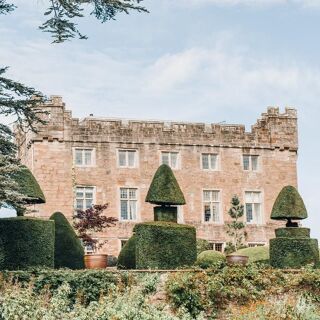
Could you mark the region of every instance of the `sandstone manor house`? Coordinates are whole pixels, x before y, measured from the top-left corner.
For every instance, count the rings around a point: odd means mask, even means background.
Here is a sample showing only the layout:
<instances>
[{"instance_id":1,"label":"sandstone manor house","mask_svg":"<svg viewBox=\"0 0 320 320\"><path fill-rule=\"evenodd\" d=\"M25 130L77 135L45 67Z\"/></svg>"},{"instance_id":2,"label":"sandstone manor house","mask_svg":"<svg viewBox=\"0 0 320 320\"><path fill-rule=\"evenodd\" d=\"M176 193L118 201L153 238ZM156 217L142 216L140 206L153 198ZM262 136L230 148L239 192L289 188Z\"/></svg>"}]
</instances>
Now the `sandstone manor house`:
<instances>
[{"instance_id":1,"label":"sandstone manor house","mask_svg":"<svg viewBox=\"0 0 320 320\"><path fill-rule=\"evenodd\" d=\"M270 220L271 209L278 194L285 185L297 186L297 111L288 107L283 114L276 107L269 108L252 127L251 132L245 132L245 125L192 123L98 118L90 116L81 120L72 117L71 111L66 109L61 97L53 96L42 108L48 112L46 125L40 126L37 134L16 132L16 141L19 147L19 156L24 164L27 165L37 179L45 195L47 203L35 206L35 216L48 217L55 211L60 211L71 220L76 209L85 209L94 204L110 203L105 213L109 216L115 216L119 221L116 226L96 236L108 240L103 250L109 254L117 256L121 248L130 237L135 223L153 220L153 206L144 201L153 176L160 164L165 163L171 166L185 196L187 204L179 208L179 222L194 225L197 230L197 238L208 239L214 250L223 251L225 244L228 240L224 225L228 219L228 212L232 195L238 195L244 205L247 236L246 241L249 246L265 245L274 235L274 230L279 224Z\"/></svg>"}]
</instances>

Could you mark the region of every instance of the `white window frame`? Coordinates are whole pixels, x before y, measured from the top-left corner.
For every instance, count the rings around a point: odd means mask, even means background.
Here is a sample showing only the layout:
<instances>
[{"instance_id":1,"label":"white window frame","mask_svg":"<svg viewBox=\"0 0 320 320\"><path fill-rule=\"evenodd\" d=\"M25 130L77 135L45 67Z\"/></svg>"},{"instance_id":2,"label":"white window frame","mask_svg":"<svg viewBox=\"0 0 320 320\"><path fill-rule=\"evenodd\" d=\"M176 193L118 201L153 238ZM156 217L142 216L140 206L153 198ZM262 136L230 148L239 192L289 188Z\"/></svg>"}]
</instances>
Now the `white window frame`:
<instances>
[{"instance_id":1,"label":"white window frame","mask_svg":"<svg viewBox=\"0 0 320 320\"><path fill-rule=\"evenodd\" d=\"M214 224L219 225L223 224L223 220L222 203L222 190L215 188L206 188L202 189L202 208L201 212L202 216L202 222L206 224ZM210 221L205 221L205 217L204 206L205 202L207 202L209 201L204 201L204 192L206 191L214 191L219 192L219 207L218 205L219 211L219 221L212 221L212 215ZM210 203L216 203L218 202L212 201L210 201ZM210 206L211 210L212 208L212 204Z\"/></svg>"},{"instance_id":2,"label":"white window frame","mask_svg":"<svg viewBox=\"0 0 320 320\"><path fill-rule=\"evenodd\" d=\"M136 149L121 148L117 149L117 167L120 168L127 168L131 169L138 168L139 160L138 150ZM120 166L120 152L125 152L126 154L126 165L122 166L121 164ZM128 160L129 156L129 152L134 152L134 164L133 166L129 166L129 162Z\"/></svg>"},{"instance_id":3,"label":"white window frame","mask_svg":"<svg viewBox=\"0 0 320 320\"><path fill-rule=\"evenodd\" d=\"M118 192L118 202L119 222L135 222L139 221L139 214L140 204L139 200L140 194L139 189L138 187L128 186L120 186ZM129 198L125 199L122 199L121 196L121 189L135 189L136 191L136 210L135 219L122 219L121 214L121 201L124 200L128 201L130 200ZM128 208L128 203L127 205L127 210Z\"/></svg>"},{"instance_id":4,"label":"white window frame","mask_svg":"<svg viewBox=\"0 0 320 320\"><path fill-rule=\"evenodd\" d=\"M73 150L73 162L74 166L79 167L92 167L96 166L96 152L95 148L87 147L74 147ZM87 164L84 163L84 154L86 150L90 150L91 152L91 163L87 165ZM82 164L77 164L76 161L76 154L80 149L82 152Z\"/></svg>"},{"instance_id":5,"label":"white window frame","mask_svg":"<svg viewBox=\"0 0 320 320\"><path fill-rule=\"evenodd\" d=\"M248 172L256 172L260 171L260 155L256 154L243 154L242 157L242 167L243 171ZM245 169L244 163L244 159L245 157L249 157L249 168L247 169ZM252 159L253 157L257 158L257 165L256 169L253 169L253 164Z\"/></svg>"},{"instance_id":6,"label":"white window frame","mask_svg":"<svg viewBox=\"0 0 320 320\"><path fill-rule=\"evenodd\" d=\"M76 185L74 191L74 208L75 212L80 209L77 208L77 199L78 201L77 194L77 190L78 188L89 189L89 188L93 190L93 196L92 205L96 204L96 187L94 186L80 185ZM84 208L80 210L85 210L88 208L82 207ZM83 201L83 203L86 199L84 196ZM85 194L85 189L84 192Z\"/></svg>"},{"instance_id":7,"label":"white window frame","mask_svg":"<svg viewBox=\"0 0 320 320\"><path fill-rule=\"evenodd\" d=\"M178 205L177 208L177 223L182 224L184 223L184 216L183 207L182 205Z\"/></svg>"},{"instance_id":8,"label":"white window frame","mask_svg":"<svg viewBox=\"0 0 320 320\"><path fill-rule=\"evenodd\" d=\"M203 152L202 154L201 152L200 163L201 169L205 171L219 171L220 164L219 163L219 158L220 158L218 153L211 152L213 153L207 152ZM203 165L203 157L204 155L208 155L209 156L209 160L208 165L209 163L209 168L204 168ZM216 157L216 167L214 168L211 167L211 157L214 156Z\"/></svg>"},{"instance_id":9,"label":"white window frame","mask_svg":"<svg viewBox=\"0 0 320 320\"><path fill-rule=\"evenodd\" d=\"M164 153L168 153L169 155L169 165L172 170L177 170L181 169L181 159L180 152L178 151L171 151L161 150L160 153L160 165L164 164L163 163L163 157L162 157ZM173 153L178 155L177 156L176 167L173 167L172 165L172 161L171 156Z\"/></svg>"},{"instance_id":10,"label":"white window frame","mask_svg":"<svg viewBox=\"0 0 320 320\"><path fill-rule=\"evenodd\" d=\"M244 211L245 223L249 225L263 225L264 223L264 196L263 191L259 190L245 190L244 195ZM253 210L252 216L253 214L253 218L249 223L247 220L247 204L255 204L259 202L249 202L247 203L246 197L246 193L259 193L260 195L260 217L260 221L257 221L257 216L255 210ZM254 206L251 207L254 208Z\"/></svg>"}]
</instances>

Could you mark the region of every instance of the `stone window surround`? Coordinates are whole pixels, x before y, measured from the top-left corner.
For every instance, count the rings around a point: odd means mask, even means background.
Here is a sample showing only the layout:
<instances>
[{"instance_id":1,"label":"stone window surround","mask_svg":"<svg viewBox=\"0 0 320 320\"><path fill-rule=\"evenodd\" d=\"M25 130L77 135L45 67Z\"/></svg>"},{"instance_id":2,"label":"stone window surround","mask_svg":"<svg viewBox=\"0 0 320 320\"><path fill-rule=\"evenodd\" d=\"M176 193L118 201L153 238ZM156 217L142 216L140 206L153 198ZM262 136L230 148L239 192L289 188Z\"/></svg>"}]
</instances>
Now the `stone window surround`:
<instances>
[{"instance_id":1,"label":"stone window surround","mask_svg":"<svg viewBox=\"0 0 320 320\"><path fill-rule=\"evenodd\" d=\"M222 252L223 254L225 247L225 243L224 241L212 240L208 240L209 244L210 242L210 247L212 244L212 249L210 249L215 251ZM217 246L216 248L216 245L221 245L222 250L216 250Z\"/></svg>"},{"instance_id":2,"label":"stone window surround","mask_svg":"<svg viewBox=\"0 0 320 320\"><path fill-rule=\"evenodd\" d=\"M200 166L201 170L203 170L207 172L210 171L220 171L220 154L217 152L201 152L200 157ZM203 155L215 155L216 157L216 168L211 168L211 165L208 169L204 168L203 167ZM210 164L210 161L209 162Z\"/></svg>"},{"instance_id":3,"label":"stone window surround","mask_svg":"<svg viewBox=\"0 0 320 320\"><path fill-rule=\"evenodd\" d=\"M264 209L264 193L262 189L246 188L248 189L244 189L243 193L244 205L244 221L246 225L265 226L266 224L265 218L264 215L265 210ZM258 192L260 193L261 213L261 221L262 222L258 223L254 220L253 222L247 222L246 211L246 192Z\"/></svg>"},{"instance_id":4,"label":"stone window surround","mask_svg":"<svg viewBox=\"0 0 320 320\"><path fill-rule=\"evenodd\" d=\"M93 199L92 201L94 205L96 202L96 188L97 190L96 186L88 185L76 185L74 188L74 209L76 212L77 208L77 195L76 197L77 188L92 188L93 190ZM84 209L85 211L85 208Z\"/></svg>"},{"instance_id":5,"label":"stone window surround","mask_svg":"<svg viewBox=\"0 0 320 320\"><path fill-rule=\"evenodd\" d=\"M182 168L181 161L181 152L176 150L159 150L159 161L160 165L163 164L162 158L162 154L165 153L176 153L177 155L177 165L174 169L172 166L170 166L172 170L180 170ZM169 161L170 163L171 161L171 156Z\"/></svg>"},{"instance_id":6,"label":"stone window surround","mask_svg":"<svg viewBox=\"0 0 320 320\"><path fill-rule=\"evenodd\" d=\"M261 155L257 154L243 153L241 156L241 160L242 170L245 172L260 172L261 170ZM244 157L247 156L249 157L249 169L246 170L244 167ZM255 170L252 169L252 157L257 157L257 169Z\"/></svg>"},{"instance_id":7,"label":"stone window surround","mask_svg":"<svg viewBox=\"0 0 320 320\"><path fill-rule=\"evenodd\" d=\"M202 202L201 219L201 223L206 224L223 225L224 223L224 217L222 207L223 209L222 201L223 197L223 193L221 189L217 188L202 188L201 193ZM204 191L218 191L219 193L219 222L209 221L205 221L204 216L204 209L203 211L204 205Z\"/></svg>"},{"instance_id":8,"label":"stone window surround","mask_svg":"<svg viewBox=\"0 0 320 320\"><path fill-rule=\"evenodd\" d=\"M96 150L94 147L78 146L76 147L72 147L72 149L73 163L75 167L95 167L96 165ZM76 164L76 150L91 150L91 163L90 165L82 164Z\"/></svg>"},{"instance_id":9,"label":"stone window surround","mask_svg":"<svg viewBox=\"0 0 320 320\"><path fill-rule=\"evenodd\" d=\"M135 186L121 185L122 186L118 186L118 196L117 194L118 199L117 204L118 218L118 222L121 223L125 223L132 222L136 223L140 221L140 192L139 187ZM134 220L122 220L121 217L121 189L136 189L136 219Z\"/></svg>"},{"instance_id":10,"label":"stone window surround","mask_svg":"<svg viewBox=\"0 0 320 320\"><path fill-rule=\"evenodd\" d=\"M121 168L134 169L139 167L139 150L135 148L124 148L118 147L116 150L116 154L117 168ZM120 166L120 161L119 152L122 151L127 151L131 152L133 151L135 152L134 165L135 166L129 166L128 163L124 166ZM126 155L126 159L128 160L128 158Z\"/></svg>"}]
</instances>

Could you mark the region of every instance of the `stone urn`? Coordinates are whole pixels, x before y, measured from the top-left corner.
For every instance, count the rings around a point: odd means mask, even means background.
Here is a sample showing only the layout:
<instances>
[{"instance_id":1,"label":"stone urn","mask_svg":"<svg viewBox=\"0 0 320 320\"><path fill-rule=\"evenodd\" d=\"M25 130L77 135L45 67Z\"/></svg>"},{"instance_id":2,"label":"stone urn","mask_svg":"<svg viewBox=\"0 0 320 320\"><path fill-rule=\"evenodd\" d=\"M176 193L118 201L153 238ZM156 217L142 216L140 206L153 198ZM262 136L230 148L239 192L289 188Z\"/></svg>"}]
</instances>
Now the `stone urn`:
<instances>
[{"instance_id":1,"label":"stone urn","mask_svg":"<svg viewBox=\"0 0 320 320\"><path fill-rule=\"evenodd\" d=\"M246 266L248 263L249 257L244 255L239 255L236 254L232 255L227 255L226 258L227 265L232 266Z\"/></svg>"},{"instance_id":2,"label":"stone urn","mask_svg":"<svg viewBox=\"0 0 320 320\"><path fill-rule=\"evenodd\" d=\"M84 256L84 260L85 268L88 269L104 269L108 266L107 261L108 256L105 254L87 254Z\"/></svg>"}]
</instances>

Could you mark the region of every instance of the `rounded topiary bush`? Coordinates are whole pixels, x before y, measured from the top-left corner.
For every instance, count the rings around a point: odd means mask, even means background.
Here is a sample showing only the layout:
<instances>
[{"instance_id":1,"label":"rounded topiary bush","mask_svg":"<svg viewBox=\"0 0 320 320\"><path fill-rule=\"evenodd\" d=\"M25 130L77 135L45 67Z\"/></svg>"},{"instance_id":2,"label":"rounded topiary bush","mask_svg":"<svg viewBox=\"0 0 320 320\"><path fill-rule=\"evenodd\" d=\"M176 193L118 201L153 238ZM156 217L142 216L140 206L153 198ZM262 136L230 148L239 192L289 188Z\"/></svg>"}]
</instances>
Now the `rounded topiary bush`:
<instances>
[{"instance_id":1,"label":"rounded topiary bush","mask_svg":"<svg viewBox=\"0 0 320 320\"><path fill-rule=\"evenodd\" d=\"M136 238L136 265L137 269L145 269L149 268L158 269L173 269L184 266L192 266L196 260L197 255L196 246L196 231L193 226L177 224L169 222L160 221L158 222L150 222L138 224L134 227L134 230Z\"/></svg>"},{"instance_id":2,"label":"rounded topiary bush","mask_svg":"<svg viewBox=\"0 0 320 320\"><path fill-rule=\"evenodd\" d=\"M267 246L258 246L256 247L239 249L237 252L231 254L236 255L244 255L249 257L249 263L257 263L255 262L264 263L268 263L270 258L269 249L269 247Z\"/></svg>"},{"instance_id":3,"label":"rounded topiary bush","mask_svg":"<svg viewBox=\"0 0 320 320\"><path fill-rule=\"evenodd\" d=\"M4 218L0 219L0 242L3 249L2 254L4 261L2 264L2 269L12 270L25 269L32 267L45 267L54 268L54 221L25 217L15 217L13 218Z\"/></svg>"},{"instance_id":4,"label":"rounded topiary bush","mask_svg":"<svg viewBox=\"0 0 320 320\"><path fill-rule=\"evenodd\" d=\"M225 262L226 258L224 254L220 252L212 250L207 250L200 253L197 258L196 265L202 268L208 268L213 267Z\"/></svg>"},{"instance_id":5,"label":"rounded topiary bush","mask_svg":"<svg viewBox=\"0 0 320 320\"><path fill-rule=\"evenodd\" d=\"M73 228L63 214L59 212L56 212L49 218L55 222L55 249L54 262L55 268L84 269L84 249Z\"/></svg>"},{"instance_id":6,"label":"rounded topiary bush","mask_svg":"<svg viewBox=\"0 0 320 320\"><path fill-rule=\"evenodd\" d=\"M136 239L134 234L123 247L118 257L117 266L120 269L136 269Z\"/></svg>"}]
</instances>

